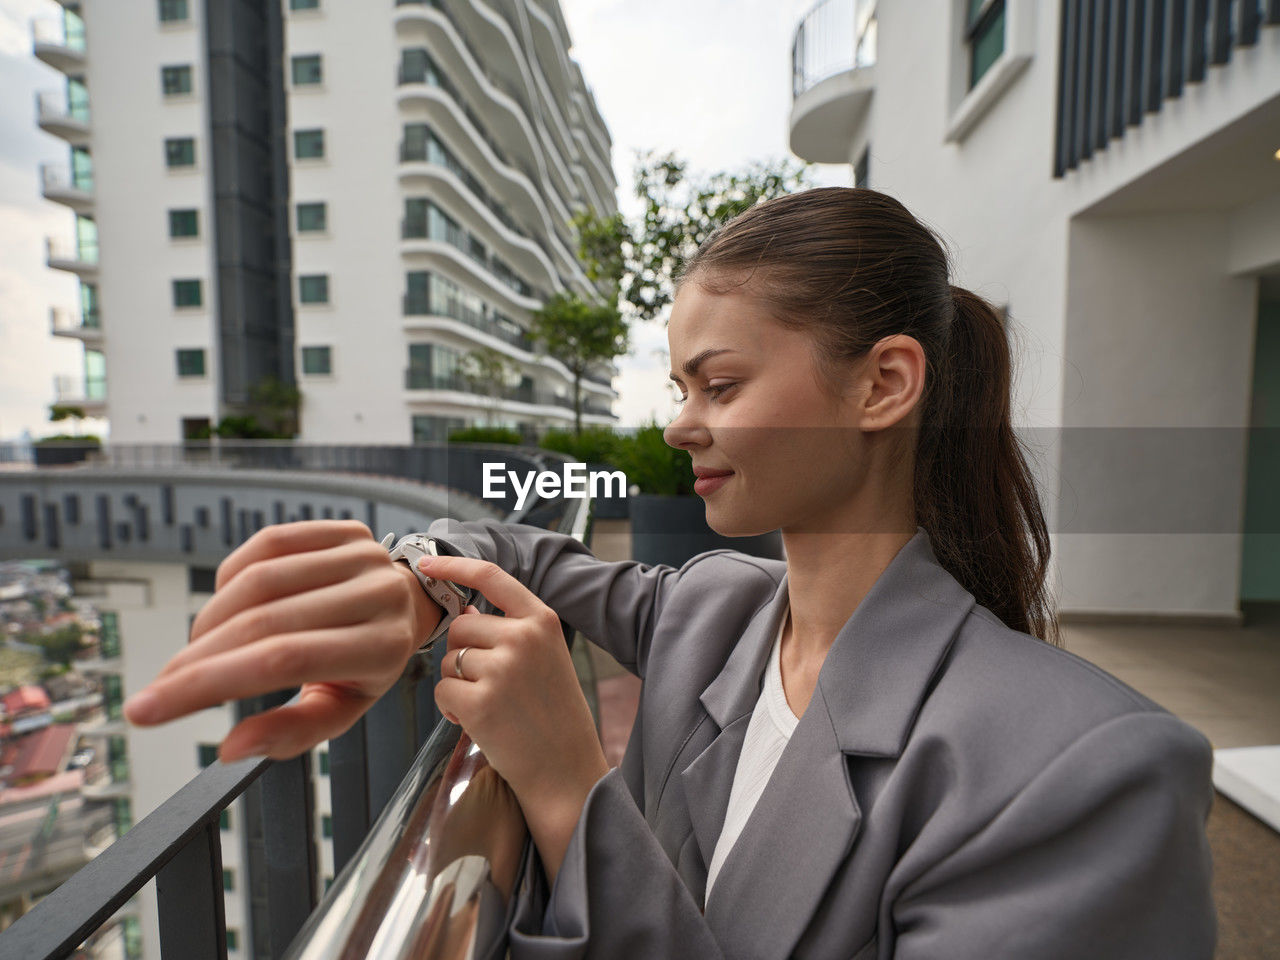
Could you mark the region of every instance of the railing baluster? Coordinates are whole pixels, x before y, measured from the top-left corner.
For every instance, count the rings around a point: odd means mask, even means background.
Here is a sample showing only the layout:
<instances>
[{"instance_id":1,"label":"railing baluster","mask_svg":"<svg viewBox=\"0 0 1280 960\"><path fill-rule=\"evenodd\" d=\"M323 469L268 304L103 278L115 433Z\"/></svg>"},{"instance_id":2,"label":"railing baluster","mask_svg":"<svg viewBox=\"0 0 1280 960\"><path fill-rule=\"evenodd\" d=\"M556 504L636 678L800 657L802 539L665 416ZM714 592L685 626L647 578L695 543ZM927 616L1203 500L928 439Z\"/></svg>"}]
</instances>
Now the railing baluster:
<instances>
[{"instance_id":1,"label":"railing baluster","mask_svg":"<svg viewBox=\"0 0 1280 960\"><path fill-rule=\"evenodd\" d=\"M270 816L263 821L269 826L264 835L266 859L266 884L270 915L270 941L273 958L282 955L318 902L315 887L317 873L310 755L308 751L288 762L278 762L266 770L259 780L261 803Z\"/></svg>"},{"instance_id":2,"label":"railing baluster","mask_svg":"<svg viewBox=\"0 0 1280 960\"><path fill-rule=\"evenodd\" d=\"M1210 45L1210 62L1216 65L1226 64L1230 57L1231 35L1231 0L1213 0L1210 27L1211 36Z\"/></svg>"},{"instance_id":3,"label":"railing baluster","mask_svg":"<svg viewBox=\"0 0 1280 960\"><path fill-rule=\"evenodd\" d=\"M161 952L164 960L227 960L221 851L217 820L204 824L171 861L161 868L156 877Z\"/></svg>"},{"instance_id":4,"label":"railing baluster","mask_svg":"<svg viewBox=\"0 0 1280 960\"><path fill-rule=\"evenodd\" d=\"M416 753L414 746L415 734L413 684L403 678L373 705L365 716L366 742L378 744L378 750L370 752L368 760L368 806L370 823L375 821L400 784Z\"/></svg>"},{"instance_id":5,"label":"railing baluster","mask_svg":"<svg viewBox=\"0 0 1280 960\"><path fill-rule=\"evenodd\" d=\"M344 734L330 741L330 780L335 877L340 872L359 847L368 831L371 821L369 814L367 783L368 779L367 754L365 737L366 721L363 716Z\"/></svg>"}]
</instances>

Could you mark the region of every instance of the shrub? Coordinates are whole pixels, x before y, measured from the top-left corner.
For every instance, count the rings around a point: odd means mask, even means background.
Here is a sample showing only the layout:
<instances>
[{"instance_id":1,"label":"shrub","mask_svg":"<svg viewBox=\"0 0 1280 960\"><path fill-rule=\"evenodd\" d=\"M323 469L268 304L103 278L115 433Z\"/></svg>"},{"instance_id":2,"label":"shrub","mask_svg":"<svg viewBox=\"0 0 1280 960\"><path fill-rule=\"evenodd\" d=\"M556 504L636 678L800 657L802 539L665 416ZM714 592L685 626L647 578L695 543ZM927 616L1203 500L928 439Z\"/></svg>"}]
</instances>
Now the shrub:
<instances>
[{"instance_id":1,"label":"shrub","mask_svg":"<svg viewBox=\"0 0 1280 960\"><path fill-rule=\"evenodd\" d=\"M571 456L586 463L612 464L621 438L606 426L590 426L583 429L578 436L569 430L552 429L546 432L538 443L540 447Z\"/></svg>"},{"instance_id":2,"label":"shrub","mask_svg":"<svg viewBox=\"0 0 1280 960\"><path fill-rule=\"evenodd\" d=\"M520 432L514 429L502 427L482 426L474 426L467 428L451 431L448 436L448 442L489 443L507 444L518 445L524 442Z\"/></svg>"},{"instance_id":3,"label":"shrub","mask_svg":"<svg viewBox=\"0 0 1280 960\"><path fill-rule=\"evenodd\" d=\"M663 438L663 427L652 421L631 434L618 436L618 444L611 463L626 474L628 484L638 486L641 493L660 495L688 495L694 493L693 485L696 478L692 470L692 461L688 452L669 446Z\"/></svg>"}]
</instances>

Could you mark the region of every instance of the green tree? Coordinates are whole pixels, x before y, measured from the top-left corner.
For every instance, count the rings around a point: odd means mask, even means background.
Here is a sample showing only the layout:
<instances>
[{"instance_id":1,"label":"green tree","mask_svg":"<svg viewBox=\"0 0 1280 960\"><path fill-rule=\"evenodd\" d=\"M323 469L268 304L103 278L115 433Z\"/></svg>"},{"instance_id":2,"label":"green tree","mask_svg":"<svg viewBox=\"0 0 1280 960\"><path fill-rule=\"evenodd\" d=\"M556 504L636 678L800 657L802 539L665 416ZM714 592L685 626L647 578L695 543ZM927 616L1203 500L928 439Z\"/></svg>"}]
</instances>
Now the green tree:
<instances>
[{"instance_id":1,"label":"green tree","mask_svg":"<svg viewBox=\"0 0 1280 960\"><path fill-rule=\"evenodd\" d=\"M619 214L605 218L588 209L573 220L579 239L579 254L591 279L616 288L620 307L641 320L652 320L660 317L673 298L672 276L718 226L759 202L811 186L810 165L787 159L776 162L754 162L739 170L691 175L687 163L673 153L659 154L651 151L637 155L634 173L635 195L641 203L641 213L629 220Z\"/></svg>"},{"instance_id":2,"label":"green tree","mask_svg":"<svg viewBox=\"0 0 1280 960\"><path fill-rule=\"evenodd\" d=\"M69 664L74 657L82 648L82 628L74 623L56 629L48 634L28 636L27 641L42 648L45 658L53 663Z\"/></svg>"},{"instance_id":3,"label":"green tree","mask_svg":"<svg viewBox=\"0 0 1280 960\"><path fill-rule=\"evenodd\" d=\"M511 379L519 374L519 368L510 358L493 348L485 346L469 351L460 358L458 371L472 392L481 394L489 398L486 408L487 423L493 426L497 421L497 415L504 393Z\"/></svg>"},{"instance_id":4,"label":"green tree","mask_svg":"<svg viewBox=\"0 0 1280 960\"><path fill-rule=\"evenodd\" d=\"M49 407L49 420L55 423L70 419L74 421L72 429L75 435L79 435L80 423L86 416L85 410L81 406L59 404L55 403Z\"/></svg>"},{"instance_id":5,"label":"green tree","mask_svg":"<svg viewBox=\"0 0 1280 960\"><path fill-rule=\"evenodd\" d=\"M610 362L627 351L629 342L628 328L615 306L609 303L590 304L574 294L562 292L553 296L533 315L529 333L532 339L566 365L573 377L574 433L581 434L582 378L586 371L595 363Z\"/></svg>"}]
</instances>

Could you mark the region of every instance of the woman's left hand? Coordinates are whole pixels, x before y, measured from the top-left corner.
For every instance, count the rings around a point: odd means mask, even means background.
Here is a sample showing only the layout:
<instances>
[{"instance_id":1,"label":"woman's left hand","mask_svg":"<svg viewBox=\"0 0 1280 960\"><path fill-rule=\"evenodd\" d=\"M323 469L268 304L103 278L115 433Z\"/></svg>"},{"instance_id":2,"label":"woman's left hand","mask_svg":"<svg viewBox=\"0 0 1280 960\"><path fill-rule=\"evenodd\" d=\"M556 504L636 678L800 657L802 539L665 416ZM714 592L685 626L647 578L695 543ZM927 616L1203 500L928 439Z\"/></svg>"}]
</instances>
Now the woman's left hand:
<instances>
[{"instance_id":1,"label":"woman's left hand","mask_svg":"<svg viewBox=\"0 0 1280 960\"><path fill-rule=\"evenodd\" d=\"M435 702L445 717L461 725L518 797L549 875L553 878L591 787L609 770L590 710L580 687L558 615L518 580L492 562L472 558L444 556L423 558L418 567L429 575L474 588L507 616L482 614L472 605L448 627L448 650L442 660L442 678L435 687ZM456 675L457 656L464 648L463 679Z\"/></svg>"}]
</instances>

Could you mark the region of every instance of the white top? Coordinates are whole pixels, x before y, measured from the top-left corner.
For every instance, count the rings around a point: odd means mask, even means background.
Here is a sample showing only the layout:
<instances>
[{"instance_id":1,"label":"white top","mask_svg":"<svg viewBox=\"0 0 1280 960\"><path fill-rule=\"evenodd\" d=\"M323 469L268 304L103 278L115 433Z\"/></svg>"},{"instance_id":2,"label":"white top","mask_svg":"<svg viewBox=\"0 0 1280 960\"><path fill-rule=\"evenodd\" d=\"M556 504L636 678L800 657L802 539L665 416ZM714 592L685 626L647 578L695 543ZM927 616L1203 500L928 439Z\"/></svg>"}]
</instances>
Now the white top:
<instances>
[{"instance_id":1,"label":"white top","mask_svg":"<svg viewBox=\"0 0 1280 960\"><path fill-rule=\"evenodd\" d=\"M709 866L704 903L709 899L712 886L727 856L743 829L779 760L783 750L798 722L785 697L780 670L780 641L788 618L785 605L766 669L762 690L752 714L734 776L725 821Z\"/></svg>"}]
</instances>

